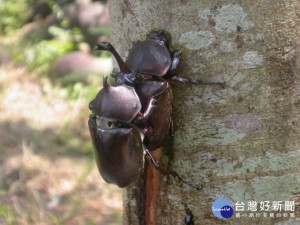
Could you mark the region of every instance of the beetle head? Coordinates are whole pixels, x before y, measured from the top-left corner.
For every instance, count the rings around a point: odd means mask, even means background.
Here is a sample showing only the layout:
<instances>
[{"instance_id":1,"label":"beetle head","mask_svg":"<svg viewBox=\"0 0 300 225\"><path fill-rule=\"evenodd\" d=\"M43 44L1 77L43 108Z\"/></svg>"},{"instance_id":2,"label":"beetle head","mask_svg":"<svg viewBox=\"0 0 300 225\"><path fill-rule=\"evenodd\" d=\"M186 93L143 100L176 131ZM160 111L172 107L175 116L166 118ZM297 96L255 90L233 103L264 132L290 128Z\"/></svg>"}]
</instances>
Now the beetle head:
<instances>
[{"instance_id":1,"label":"beetle head","mask_svg":"<svg viewBox=\"0 0 300 225\"><path fill-rule=\"evenodd\" d=\"M167 42L167 40L162 34L158 33L151 33L148 35L148 39L151 40L153 40L162 45L165 45Z\"/></svg>"},{"instance_id":2,"label":"beetle head","mask_svg":"<svg viewBox=\"0 0 300 225\"><path fill-rule=\"evenodd\" d=\"M136 79L136 73L132 72L134 73L122 74L124 73L120 73L116 76L116 80L115 78L116 83L121 84L126 84L132 86L133 86Z\"/></svg>"}]
</instances>

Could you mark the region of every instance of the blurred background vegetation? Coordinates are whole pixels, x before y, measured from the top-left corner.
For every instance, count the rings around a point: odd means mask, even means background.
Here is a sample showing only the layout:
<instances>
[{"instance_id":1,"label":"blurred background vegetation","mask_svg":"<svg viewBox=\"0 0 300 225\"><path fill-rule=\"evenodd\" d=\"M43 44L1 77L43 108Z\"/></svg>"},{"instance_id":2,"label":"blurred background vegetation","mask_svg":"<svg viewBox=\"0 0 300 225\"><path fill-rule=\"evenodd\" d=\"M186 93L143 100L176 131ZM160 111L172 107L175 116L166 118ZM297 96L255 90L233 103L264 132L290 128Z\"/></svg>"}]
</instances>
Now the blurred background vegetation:
<instances>
[{"instance_id":1,"label":"blurred background vegetation","mask_svg":"<svg viewBox=\"0 0 300 225\"><path fill-rule=\"evenodd\" d=\"M109 22L109 14L106 1L78 0L0 0L0 154L0 224L105 224L121 224L122 210L121 190L112 185L106 184L99 175L95 165L87 124L89 114L88 105L89 101L93 99L101 87L102 76L110 74L112 67L111 59L109 54L91 51L98 41L109 40L110 35Z\"/></svg>"}]
</instances>

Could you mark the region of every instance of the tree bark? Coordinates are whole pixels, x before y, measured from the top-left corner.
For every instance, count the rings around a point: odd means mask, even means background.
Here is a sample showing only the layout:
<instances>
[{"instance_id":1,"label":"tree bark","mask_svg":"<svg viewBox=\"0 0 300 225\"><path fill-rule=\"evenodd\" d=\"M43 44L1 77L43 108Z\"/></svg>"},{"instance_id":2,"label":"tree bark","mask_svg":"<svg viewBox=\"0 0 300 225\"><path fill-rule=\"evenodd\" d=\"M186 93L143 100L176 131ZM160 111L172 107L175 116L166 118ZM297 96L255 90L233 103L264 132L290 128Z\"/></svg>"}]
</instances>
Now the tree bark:
<instances>
[{"instance_id":1,"label":"tree bark","mask_svg":"<svg viewBox=\"0 0 300 225\"><path fill-rule=\"evenodd\" d=\"M176 83L172 85L174 97L173 104L173 115L175 127L175 142L171 167L190 182L203 185L203 189L199 191L195 190L176 181L172 178L164 178L160 184L156 216L156 224L184 224L184 219L187 212L192 212L196 224L288 224L296 224L296 218L299 214L299 205L295 208L295 219L290 215L272 218L256 217L236 218L236 211L230 219L221 219L214 216L211 209L213 201L219 198L227 198L235 210L235 202L244 202L246 213L248 201L256 201L259 209L259 202L264 201L294 201L299 204L300 171L299 165L300 155L299 133L300 59L300 7L299 0L276 1L268 0L246 1L214 0L190 1L182 0L171 1L127 0L123 1L109 0L112 31L112 43L125 59L133 42L144 40L151 31L166 31L171 38L171 50L181 50L181 61L176 73L179 76L206 81L223 81L227 83L224 89L217 86L189 85ZM145 224L144 205L146 196L142 181L139 185L124 189L124 224Z\"/></svg>"}]
</instances>

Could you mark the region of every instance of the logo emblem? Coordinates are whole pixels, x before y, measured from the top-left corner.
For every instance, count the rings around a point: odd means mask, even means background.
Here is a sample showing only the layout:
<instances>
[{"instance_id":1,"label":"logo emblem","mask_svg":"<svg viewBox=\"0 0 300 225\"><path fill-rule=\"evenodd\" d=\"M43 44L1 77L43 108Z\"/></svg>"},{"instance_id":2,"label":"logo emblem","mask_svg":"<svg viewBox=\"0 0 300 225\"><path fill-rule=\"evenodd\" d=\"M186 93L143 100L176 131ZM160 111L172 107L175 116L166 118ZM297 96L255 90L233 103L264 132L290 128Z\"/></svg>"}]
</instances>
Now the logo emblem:
<instances>
[{"instance_id":1,"label":"logo emblem","mask_svg":"<svg viewBox=\"0 0 300 225\"><path fill-rule=\"evenodd\" d=\"M219 218L230 218L233 214L233 210L230 203L227 199L223 198L222 198L215 200L212 205L212 211L215 216Z\"/></svg>"}]
</instances>

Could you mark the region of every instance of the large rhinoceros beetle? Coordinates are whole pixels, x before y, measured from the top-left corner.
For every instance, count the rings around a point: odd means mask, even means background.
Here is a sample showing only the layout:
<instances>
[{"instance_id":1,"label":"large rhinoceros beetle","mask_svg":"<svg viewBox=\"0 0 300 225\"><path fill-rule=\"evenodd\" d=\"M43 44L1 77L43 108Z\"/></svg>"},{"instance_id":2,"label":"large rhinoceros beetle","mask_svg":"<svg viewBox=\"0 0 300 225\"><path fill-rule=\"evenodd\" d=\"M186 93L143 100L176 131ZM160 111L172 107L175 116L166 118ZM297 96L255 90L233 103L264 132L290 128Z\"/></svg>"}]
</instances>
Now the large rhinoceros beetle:
<instances>
[{"instance_id":1,"label":"large rhinoceros beetle","mask_svg":"<svg viewBox=\"0 0 300 225\"><path fill-rule=\"evenodd\" d=\"M125 62L111 44L104 42L97 44L96 50L103 50L111 52L115 58L120 68L120 72L111 76L115 78L114 83L108 84L107 78L103 78L103 89L100 90L95 99L90 102L89 107L93 114L90 116L88 124L95 154L96 162L100 173L106 182L118 185L120 187L126 187L135 182L139 179L144 166L144 152L149 156L151 161L157 170L164 174L169 174L177 177L180 181L200 190L200 186L191 184L182 179L175 171L161 168L155 159L151 155L150 151L156 149L161 146L166 136L169 132L173 136L171 112L172 114L172 94L169 83L169 80L188 83L201 84L224 85L220 82L203 82L174 76L174 71L178 65L179 61L179 52L176 51L171 54L167 45L166 39L162 34L156 33L151 33L146 40L135 44L131 50Z\"/></svg>"}]
</instances>

